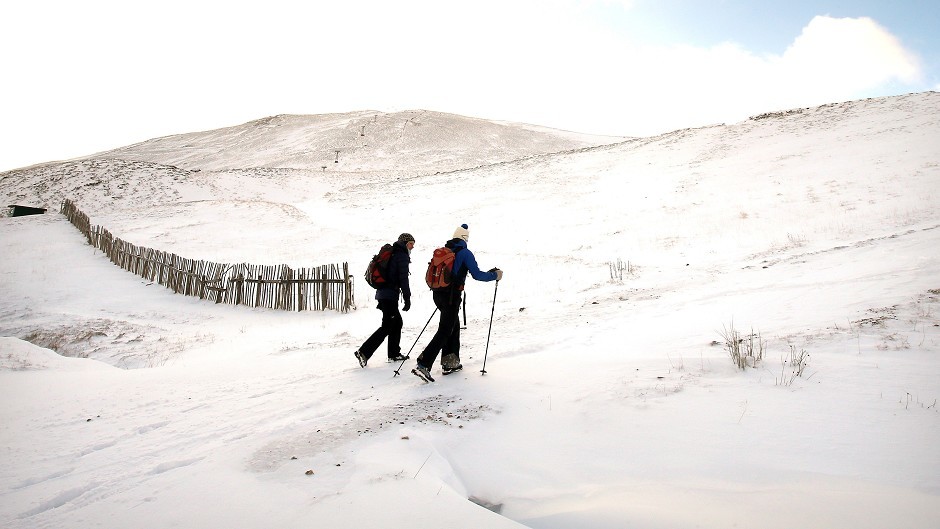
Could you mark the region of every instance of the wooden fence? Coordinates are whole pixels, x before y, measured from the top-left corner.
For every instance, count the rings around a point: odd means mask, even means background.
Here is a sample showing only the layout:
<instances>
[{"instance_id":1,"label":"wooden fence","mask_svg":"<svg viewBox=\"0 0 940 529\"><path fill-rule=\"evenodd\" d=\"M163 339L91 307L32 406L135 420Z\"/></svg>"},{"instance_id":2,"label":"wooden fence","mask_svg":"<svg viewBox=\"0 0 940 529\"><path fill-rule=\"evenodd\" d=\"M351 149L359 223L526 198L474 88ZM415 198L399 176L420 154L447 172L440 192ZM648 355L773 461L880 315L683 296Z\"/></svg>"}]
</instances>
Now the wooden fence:
<instances>
[{"instance_id":1,"label":"wooden fence","mask_svg":"<svg viewBox=\"0 0 940 529\"><path fill-rule=\"evenodd\" d=\"M113 236L106 228L91 225L89 218L71 200L64 200L60 211L85 237L90 244L105 253L113 263L142 277L165 286L177 293L221 303L295 311L332 309L347 313L354 305L352 277L349 273L348 263L293 269L285 265L222 264L184 258L173 254L134 245Z\"/></svg>"}]
</instances>

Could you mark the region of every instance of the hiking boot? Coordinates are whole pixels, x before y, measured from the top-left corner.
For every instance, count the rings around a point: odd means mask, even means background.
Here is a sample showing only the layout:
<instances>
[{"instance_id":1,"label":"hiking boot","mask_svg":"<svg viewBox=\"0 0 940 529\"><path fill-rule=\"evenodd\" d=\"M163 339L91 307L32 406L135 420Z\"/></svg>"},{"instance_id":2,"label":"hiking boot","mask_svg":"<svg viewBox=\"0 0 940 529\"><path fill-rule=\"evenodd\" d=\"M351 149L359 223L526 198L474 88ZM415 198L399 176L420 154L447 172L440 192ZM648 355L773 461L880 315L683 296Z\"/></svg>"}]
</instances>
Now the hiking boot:
<instances>
[{"instance_id":1,"label":"hiking boot","mask_svg":"<svg viewBox=\"0 0 940 529\"><path fill-rule=\"evenodd\" d=\"M361 353L359 349L357 349L354 353L355 356L358 361L361 368L365 368L367 364L368 359Z\"/></svg>"},{"instance_id":2,"label":"hiking boot","mask_svg":"<svg viewBox=\"0 0 940 529\"><path fill-rule=\"evenodd\" d=\"M463 366L459 363L455 366L451 367L442 367L442 374L444 375L448 375L455 372L462 370Z\"/></svg>"},{"instance_id":3,"label":"hiking boot","mask_svg":"<svg viewBox=\"0 0 940 529\"><path fill-rule=\"evenodd\" d=\"M410 358L410 356L404 356L399 353L393 356L390 356L388 360L390 362L400 362L406 360Z\"/></svg>"},{"instance_id":4,"label":"hiking boot","mask_svg":"<svg viewBox=\"0 0 940 529\"><path fill-rule=\"evenodd\" d=\"M458 354L453 353L442 356L441 361L441 365L443 374L449 374L458 371L462 369L462 365L460 363Z\"/></svg>"},{"instance_id":5,"label":"hiking boot","mask_svg":"<svg viewBox=\"0 0 940 529\"><path fill-rule=\"evenodd\" d=\"M429 370L422 365L418 364L411 372L426 382L434 382L434 378L430 374Z\"/></svg>"}]
</instances>

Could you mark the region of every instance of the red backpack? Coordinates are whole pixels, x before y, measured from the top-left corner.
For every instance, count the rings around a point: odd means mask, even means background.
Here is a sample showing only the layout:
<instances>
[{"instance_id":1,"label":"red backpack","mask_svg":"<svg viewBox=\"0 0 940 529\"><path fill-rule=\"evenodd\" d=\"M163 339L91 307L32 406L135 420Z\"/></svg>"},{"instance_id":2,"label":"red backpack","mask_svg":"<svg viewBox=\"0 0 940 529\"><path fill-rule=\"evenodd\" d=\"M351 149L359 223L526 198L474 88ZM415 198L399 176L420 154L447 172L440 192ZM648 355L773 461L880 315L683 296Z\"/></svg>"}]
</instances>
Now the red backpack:
<instances>
[{"instance_id":1,"label":"red backpack","mask_svg":"<svg viewBox=\"0 0 940 529\"><path fill-rule=\"evenodd\" d=\"M429 288L433 290L437 290L447 288L451 286L454 279L453 266L455 254L450 248L444 247L435 249L426 273L426 282Z\"/></svg>"},{"instance_id":2,"label":"red backpack","mask_svg":"<svg viewBox=\"0 0 940 529\"><path fill-rule=\"evenodd\" d=\"M365 275L365 281L371 286L376 289L383 288L387 282L384 276L387 272L388 265L392 252L393 248L391 244L384 244L381 248L378 254L374 255L367 268Z\"/></svg>"}]
</instances>

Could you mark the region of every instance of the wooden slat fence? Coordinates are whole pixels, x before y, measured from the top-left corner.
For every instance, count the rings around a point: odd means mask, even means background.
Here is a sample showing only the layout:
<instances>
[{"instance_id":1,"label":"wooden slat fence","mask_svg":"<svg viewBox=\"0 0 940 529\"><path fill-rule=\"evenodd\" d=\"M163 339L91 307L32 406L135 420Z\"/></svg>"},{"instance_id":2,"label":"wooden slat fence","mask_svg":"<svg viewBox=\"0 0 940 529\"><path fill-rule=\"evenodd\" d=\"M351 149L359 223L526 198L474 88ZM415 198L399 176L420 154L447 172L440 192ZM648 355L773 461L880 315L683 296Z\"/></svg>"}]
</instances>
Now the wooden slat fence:
<instances>
[{"instance_id":1,"label":"wooden slat fence","mask_svg":"<svg viewBox=\"0 0 940 529\"><path fill-rule=\"evenodd\" d=\"M167 287L177 293L219 303L293 311L312 310L336 310L347 312L354 306L353 279L349 272L348 263L293 269L284 265L223 264L186 258L173 254L134 245L114 236L104 227L91 225L89 218L71 200L65 200L59 210L85 237L90 244L103 252L113 263L146 279Z\"/></svg>"}]
</instances>

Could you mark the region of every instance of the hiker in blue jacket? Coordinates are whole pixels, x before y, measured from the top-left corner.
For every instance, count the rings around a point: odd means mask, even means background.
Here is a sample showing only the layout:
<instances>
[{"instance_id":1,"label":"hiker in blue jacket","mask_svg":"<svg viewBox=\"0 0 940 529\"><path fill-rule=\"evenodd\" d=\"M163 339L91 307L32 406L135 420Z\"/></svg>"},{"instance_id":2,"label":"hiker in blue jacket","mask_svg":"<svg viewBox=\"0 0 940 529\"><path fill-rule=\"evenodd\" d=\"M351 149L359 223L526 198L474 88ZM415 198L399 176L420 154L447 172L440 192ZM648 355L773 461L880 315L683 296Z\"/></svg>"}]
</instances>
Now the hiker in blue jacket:
<instances>
[{"instance_id":1,"label":"hiker in blue jacket","mask_svg":"<svg viewBox=\"0 0 940 529\"><path fill-rule=\"evenodd\" d=\"M409 311L411 304L411 292L409 282L410 253L415 243L414 237L408 233L402 233L392 247L392 251L385 274L387 283L376 291L377 308L383 312L381 325L354 353L361 367L365 368L368 361L384 340L388 338L388 361L402 361L408 358L401 354L400 341L403 324L401 315L398 309L399 291L404 301L403 311Z\"/></svg>"},{"instance_id":2,"label":"hiker in blue jacket","mask_svg":"<svg viewBox=\"0 0 940 529\"><path fill-rule=\"evenodd\" d=\"M481 271L473 254L467 246L469 238L468 224L463 224L456 229L452 239L444 245L454 251L453 274L454 280L449 288L433 291L433 300L440 313L439 328L417 359L417 365L411 372L427 382L434 382L429 372L439 353L442 353L441 362L442 374L447 375L463 369L459 359L460 340L459 309L463 290L468 274L475 280L485 282L502 280L502 271L496 267L486 272Z\"/></svg>"}]
</instances>

